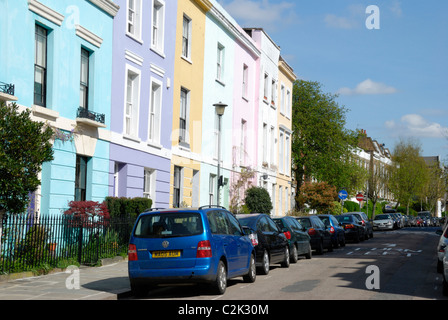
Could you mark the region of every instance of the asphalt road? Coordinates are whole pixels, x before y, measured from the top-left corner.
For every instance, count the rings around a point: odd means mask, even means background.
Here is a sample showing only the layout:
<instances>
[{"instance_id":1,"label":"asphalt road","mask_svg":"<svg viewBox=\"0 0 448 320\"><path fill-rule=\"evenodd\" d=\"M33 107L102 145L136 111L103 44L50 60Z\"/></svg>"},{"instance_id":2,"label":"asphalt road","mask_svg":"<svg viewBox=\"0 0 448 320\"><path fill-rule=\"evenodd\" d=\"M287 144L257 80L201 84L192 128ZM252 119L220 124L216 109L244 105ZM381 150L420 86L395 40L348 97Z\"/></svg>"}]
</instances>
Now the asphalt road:
<instances>
[{"instance_id":1,"label":"asphalt road","mask_svg":"<svg viewBox=\"0 0 448 320\"><path fill-rule=\"evenodd\" d=\"M226 293L220 296L210 295L202 287L193 285L167 286L154 289L143 300L184 300L188 301L233 300L245 301L252 300L363 300L448 300L442 293L442 276L436 272L436 248L439 237L435 233L435 228L406 228L402 230L374 232L374 238L358 243L348 243L346 247L327 252L320 256L314 254L311 260L302 259L288 268L284 268L274 265L267 276L258 275L255 283L247 284L238 278L229 280ZM131 296L124 296L123 299L136 299Z\"/></svg>"}]
</instances>

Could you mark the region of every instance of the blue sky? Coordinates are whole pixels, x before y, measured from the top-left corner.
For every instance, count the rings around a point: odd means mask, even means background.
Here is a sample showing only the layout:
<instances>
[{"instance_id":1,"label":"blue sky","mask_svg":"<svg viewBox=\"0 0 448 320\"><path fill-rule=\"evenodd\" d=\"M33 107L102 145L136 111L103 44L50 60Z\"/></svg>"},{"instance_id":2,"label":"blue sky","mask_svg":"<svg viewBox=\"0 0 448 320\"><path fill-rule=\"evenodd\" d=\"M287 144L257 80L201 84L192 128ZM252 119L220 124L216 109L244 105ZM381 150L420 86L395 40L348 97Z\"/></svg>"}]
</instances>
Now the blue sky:
<instances>
[{"instance_id":1,"label":"blue sky","mask_svg":"<svg viewBox=\"0 0 448 320\"><path fill-rule=\"evenodd\" d=\"M321 83L325 92L338 93L337 102L348 109L347 118L347 129L365 129L370 137L385 145L392 151L400 138L412 137L421 144L424 156L439 155L448 164L448 0L378 0L374 1L336 0L217 0L242 27L262 27L281 48L282 54L300 79L316 81ZM379 29L366 28L366 19L369 23L372 12L365 13L368 5L376 5L379 10Z\"/></svg>"}]
</instances>

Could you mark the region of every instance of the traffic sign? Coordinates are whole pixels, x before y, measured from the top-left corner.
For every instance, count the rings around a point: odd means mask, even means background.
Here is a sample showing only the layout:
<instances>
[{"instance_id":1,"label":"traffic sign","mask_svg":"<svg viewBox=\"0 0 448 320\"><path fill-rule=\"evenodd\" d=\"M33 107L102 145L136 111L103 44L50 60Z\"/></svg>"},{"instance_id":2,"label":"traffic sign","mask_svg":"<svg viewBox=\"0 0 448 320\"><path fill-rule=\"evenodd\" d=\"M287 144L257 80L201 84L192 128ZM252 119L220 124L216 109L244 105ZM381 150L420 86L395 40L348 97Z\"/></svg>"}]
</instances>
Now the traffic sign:
<instances>
[{"instance_id":1,"label":"traffic sign","mask_svg":"<svg viewBox=\"0 0 448 320\"><path fill-rule=\"evenodd\" d=\"M339 191L338 195L339 199L343 200L347 199L348 195L348 194L346 190L342 190L340 191Z\"/></svg>"},{"instance_id":2,"label":"traffic sign","mask_svg":"<svg viewBox=\"0 0 448 320\"><path fill-rule=\"evenodd\" d=\"M360 202L364 200L364 195L361 193L360 193L356 195L356 199Z\"/></svg>"}]
</instances>

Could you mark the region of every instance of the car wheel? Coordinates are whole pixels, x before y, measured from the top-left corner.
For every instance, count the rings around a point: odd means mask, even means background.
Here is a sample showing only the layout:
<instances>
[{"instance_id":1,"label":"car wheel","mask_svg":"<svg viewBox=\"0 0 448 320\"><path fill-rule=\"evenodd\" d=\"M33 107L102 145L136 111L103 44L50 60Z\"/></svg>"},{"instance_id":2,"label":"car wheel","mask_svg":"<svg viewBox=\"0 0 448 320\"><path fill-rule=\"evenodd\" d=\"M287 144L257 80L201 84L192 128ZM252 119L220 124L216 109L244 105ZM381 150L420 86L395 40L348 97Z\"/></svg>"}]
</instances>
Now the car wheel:
<instances>
[{"instance_id":1,"label":"car wheel","mask_svg":"<svg viewBox=\"0 0 448 320\"><path fill-rule=\"evenodd\" d=\"M354 240L355 243L359 243L360 241L360 237L359 232L358 232L355 237Z\"/></svg>"},{"instance_id":2,"label":"car wheel","mask_svg":"<svg viewBox=\"0 0 448 320\"><path fill-rule=\"evenodd\" d=\"M344 236L343 234L342 239L340 243L340 246L343 247L347 246L346 245L345 234Z\"/></svg>"},{"instance_id":3,"label":"car wheel","mask_svg":"<svg viewBox=\"0 0 448 320\"><path fill-rule=\"evenodd\" d=\"M221 295L225 293L227 285L227 277L226 268L223 261L219 261L216 278L215 280L212 284L212 288L215 293Z\"/></svg>"},{"instance_id":4,"label":"car wheel","mask_svg":"<svg viewBox=\"0 0 448 320\"><path fill-rule=\"evenodd\" d=\"M312 257L312 251L311 244L309 244L309 248L308 252L305 256L306 259L311 259Z\"/></svg>"},{"instance_id":5,"label":"car wheel","mask_svg":"<svg viewBox=\"0 0 448 320\"><path fill-rule=\"evenodd\" d=\"M316 252L318 255L322 255L324 250L323 241L324 240L321 240L318 245L317 250L316 248Z\"/></svg>"},{"instance_id":6,"label":"car wheel","mask_svg":"<svg viewBox=\"0 0 448 320\"><path fill-rule=\"evenodd\" d=\"M439 260L437 262L437 273L443 273L444 269L443 264L443 262Z\"/></svg>"},{"instance_id":7,"label":"car wheel","mask_svg":"<svg viewBox=\"0 0 448 320\"><path fill-rule=\"evenodd\" d=\"M448 284L446 280L444 278L443 283L443 294L444 296L448 296Z\"/></svg>"},{"instance_id":8,"label":"car wheel","mask_svg":"<svg viewBox=\"0 0 448 320\"><path fill-rule=\"evenodd\" d=\"M248 274L247 274L244 276L243 277L244 281L248 283L252 283L255 282L256 278L256 272L255 259L254 254L251 254L249 269Z\"/></svg>"},{"instance_id":9,"label":"car wheel","mask_svg":"<svg viewBox=\"0 0 448 320\"><path fill-rule=\"evenodd\" d=\"M265 250L263 254L262 265L260 269L261 274L266 275L269 273L270 265L269 255L267 251Z\"/></svg>"},{"instance_id":10,"label":"car wheel","mask_svg":"<svg viewBox=\"0 0 448 320\"><path fill-rule=\"evenodd\" d=\"M293 251L291 255L292 260L290 261L293 263L297 263L298 259L299 259L298 256L298 252L297 247L295 244L293 247Z\"/></svg>"},{"instance_id":11,"label":"car wheel","mask_svg":"<svg viewBox=\"0 0 448 320\"><path fill-rule=\"evenodd\" d=\"M333 244L330 238L329 243L329 244L327 248L328 252L333 252Z\"/></svg>"},{"instance_id":12,"label":"car wheel","mask_svg":"<svg viewBox=\"0 0 448 320\"><path fill-rule=\"evenodd\" d=\"M289 268L290 264L290 256L289 247L288 244L285 248L285 255L284 260L281 264L281 266L285 268Z\"/></svg>"}]
</instances>

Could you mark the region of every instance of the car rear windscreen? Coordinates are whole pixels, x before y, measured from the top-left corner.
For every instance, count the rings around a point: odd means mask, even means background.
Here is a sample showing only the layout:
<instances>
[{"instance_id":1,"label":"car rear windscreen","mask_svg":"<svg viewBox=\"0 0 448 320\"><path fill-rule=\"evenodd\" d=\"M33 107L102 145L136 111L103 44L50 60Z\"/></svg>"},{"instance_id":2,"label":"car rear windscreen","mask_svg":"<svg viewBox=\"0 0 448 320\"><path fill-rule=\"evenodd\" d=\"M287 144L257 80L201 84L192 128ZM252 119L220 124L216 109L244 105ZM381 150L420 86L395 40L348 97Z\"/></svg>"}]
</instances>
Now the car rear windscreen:
<instances>
[{"instance_id":1,"label":"car rear windscreen","mask_svg":"<svg viewBox=\"0 0 448 320\"><path fill-rule=\"evenodd\" d=\"M153 214L141 216L135 229L134 236L142 238L157 238L180 237L197 235L203 233L203 228L201 216L200 214L192 212L161 213L162 212Z\"/></svg>"}]
</instances>

